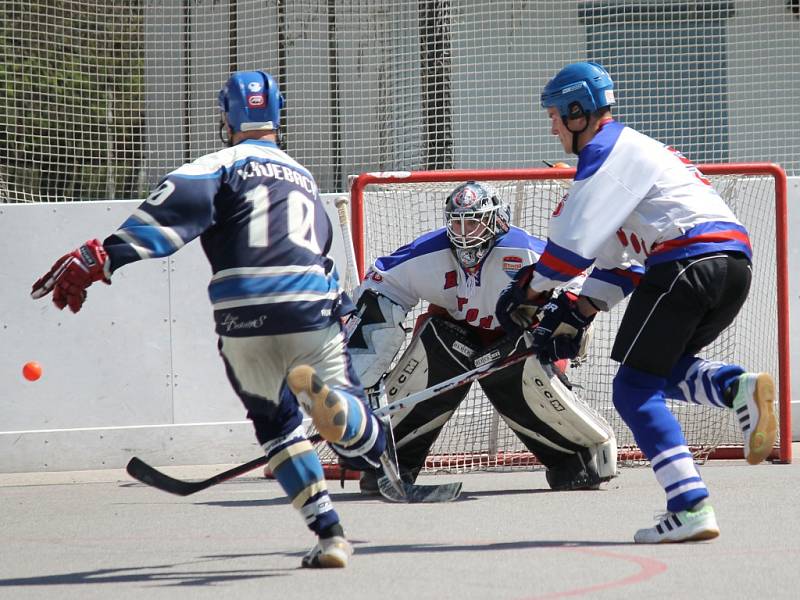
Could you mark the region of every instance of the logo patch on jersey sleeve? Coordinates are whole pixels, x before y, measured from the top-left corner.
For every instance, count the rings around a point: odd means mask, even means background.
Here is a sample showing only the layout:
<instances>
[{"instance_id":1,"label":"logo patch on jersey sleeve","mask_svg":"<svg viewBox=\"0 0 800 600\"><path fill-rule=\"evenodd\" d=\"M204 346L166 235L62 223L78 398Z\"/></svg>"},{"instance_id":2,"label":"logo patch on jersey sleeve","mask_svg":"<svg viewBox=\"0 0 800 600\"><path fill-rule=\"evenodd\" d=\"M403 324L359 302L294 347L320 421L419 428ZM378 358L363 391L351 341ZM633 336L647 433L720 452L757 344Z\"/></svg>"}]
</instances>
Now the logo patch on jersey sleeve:
<instances>
[{"instance_id":1,"label":"logo patch on jersey sleeve","mask_svg":"<svg viewBox=\"0 0 800 600\"><path fill-rule=\"evenodd\" d=\"M504 256L502 263L502 268L504 272L508 275L513 278L517 271L522 268L523 264L522 258L517 256Z\"/></svg>"},{"instance_id":2,"label":"logo patch on jersey sleeve","mask_svg":"<svg viewBox=\"0 0 800 600\"><path fill-rule=\"evenodd\" d=\"M449 289L457 286L458 282L457 277L457 271L450 271L445 273L445 280L443 289Z\"/></svg>"}]
</instances>

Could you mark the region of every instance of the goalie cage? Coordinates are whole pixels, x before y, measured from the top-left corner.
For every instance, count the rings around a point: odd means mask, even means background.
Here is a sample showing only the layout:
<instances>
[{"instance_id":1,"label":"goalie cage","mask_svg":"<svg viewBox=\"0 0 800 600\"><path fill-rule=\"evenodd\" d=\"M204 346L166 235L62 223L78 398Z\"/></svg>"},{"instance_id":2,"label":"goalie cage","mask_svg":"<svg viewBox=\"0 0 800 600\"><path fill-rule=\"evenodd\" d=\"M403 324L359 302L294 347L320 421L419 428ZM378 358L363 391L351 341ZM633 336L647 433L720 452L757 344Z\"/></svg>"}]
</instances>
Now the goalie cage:
<instances>
[{"instance_id":1,"label":"goalie cage","mask_svg":"<svg viewBox=\"0 0 800 600\"><path fill-rule=\"evenodd\" d=\"M706 359L738 362L750 371L767 371L775 376L778 393L779 436L770 458L778 462L791 462L790 388L788 326L788 296L786 175L780 166L768 163L698 165L749 230L754 253L754 278L748 300L734 323L702 354ZM545 239L550 215L569 187L575 169L534 168L367 173L351 178L351 221L359 281L367 265L430 230L443 226L443 208L446 196L458 183L470 180L489 182L510 206L513 224ZM538 462L517 439L482 394L479 385L474 384L469 394L443 429L428 458L425 471L509 470L534 467ZM617 366L609 358L614 336L625 307L626 301L609 313L603 313L596 319L594 337L587 362L568 373L576 391L612 425L617 437L621 465L645 464L629 430L614 409L611 398L612 380ZM731 411L668 400L669 407L677 417L697 460L743 458L742 438ZM331 469L336 458L328 451L322 451L323 462ZM425 307L424 303L408 315L408 326Z\"/></svg>"}]
</instances>

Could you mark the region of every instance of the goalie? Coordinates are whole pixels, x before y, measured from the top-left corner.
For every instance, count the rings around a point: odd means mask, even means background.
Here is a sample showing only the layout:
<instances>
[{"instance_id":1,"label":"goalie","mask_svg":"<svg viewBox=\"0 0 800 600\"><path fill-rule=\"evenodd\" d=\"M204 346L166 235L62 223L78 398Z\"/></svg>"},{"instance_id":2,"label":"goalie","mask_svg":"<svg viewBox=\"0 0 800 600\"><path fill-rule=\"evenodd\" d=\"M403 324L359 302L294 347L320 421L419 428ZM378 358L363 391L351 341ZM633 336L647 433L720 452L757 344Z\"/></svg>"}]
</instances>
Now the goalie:
<instances>
[{"instance_id":1,"label":"goalie","mask_svg":"<svg viewBox=\"0 0 800 600\"><path fill-rule=\"evenodd\" d=\"M511 225L508 207L484 184L469 181L455 188L446 200L444 212L446 226L423 235L392 253L375 261L356 292L357 310L349 323L350 335L348 345L356 372L365 387L379 388L382 381L389 403L475 368L475 359L486 355L504 335L494 314L497 299L516 271L537 261L545 242ZM616 438L607 423L546 371L538 358L526 359L479 380L484 393L513 432L546 467L547 482L553 490L593 489L616 475ZM414 482L441 430L471 388L465 385L393 414L391 422L401 474L410 482ZM388 372L407 335L402 325L408 312L421 301L429 302L428 311L418 318L410 342L394 368ZM572 347L587 338L580 335L571 339L556 336L550 347L549 362L575 352ZM377 472L363 472L360 491L366 494L377 493Z\"/></svg>"}]
</instances>

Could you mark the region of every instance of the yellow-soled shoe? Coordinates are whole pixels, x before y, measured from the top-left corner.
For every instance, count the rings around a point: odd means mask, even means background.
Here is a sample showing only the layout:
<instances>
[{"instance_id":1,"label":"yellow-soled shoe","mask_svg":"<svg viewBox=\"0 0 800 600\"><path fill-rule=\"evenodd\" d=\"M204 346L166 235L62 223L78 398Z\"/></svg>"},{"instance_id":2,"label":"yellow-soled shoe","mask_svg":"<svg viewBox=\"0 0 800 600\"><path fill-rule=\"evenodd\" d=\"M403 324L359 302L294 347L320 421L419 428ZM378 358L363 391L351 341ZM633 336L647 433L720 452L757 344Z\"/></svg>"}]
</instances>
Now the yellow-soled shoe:
<instances>
[{"instance_id":1,"label":"yellow-soled shoe","mask_svg":"<svg viewBox=\"0 0 800 600\"><path fill-rule=\"evenodd\" d=\"M774 446L777 434L777 421L775 413L775 387L773 379L768 373L744 373L738 377L738 389L733 401L733 409L743 435L744 454L747 462L753 465L758 464L768 457Z\"/></svg>"},{"instance_id":2,"label":"yellow-soled shoe","mask_svg":"<svg viewBox=\"0 0 800 600\"><path fill-rule=\"evenodd\" d=\"M320 538L317 543L302 559L302 567L307 568L344 568L348 565L350 557L353 553L353 548L346 538L339 536L334 536L329 538Z\"/></svg>"},{"instance_id":3,"label":"yellow-soled shoe","mask_svg":"<svg viewBox=\"0 0 800 600\"><path fill-rule=\"evenodd\" d=\"M299 365L291 370L287 377L287 384L311 419L314 425L321 435L329 442L339 442L345 434L347 423L347 402L327 386L316 374L315 370L307 365Z\"/></svg>"}]
</instances>

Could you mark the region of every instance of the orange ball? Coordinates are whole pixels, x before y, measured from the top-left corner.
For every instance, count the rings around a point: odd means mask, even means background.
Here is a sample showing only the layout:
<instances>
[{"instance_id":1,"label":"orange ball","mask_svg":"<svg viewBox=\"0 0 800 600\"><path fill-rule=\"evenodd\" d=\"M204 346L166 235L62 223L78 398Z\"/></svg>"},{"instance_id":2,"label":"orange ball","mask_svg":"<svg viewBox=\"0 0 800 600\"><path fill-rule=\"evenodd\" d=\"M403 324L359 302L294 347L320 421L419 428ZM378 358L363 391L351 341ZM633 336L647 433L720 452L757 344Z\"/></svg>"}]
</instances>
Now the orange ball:
<instances>
[{"instance_id":1,"label":"orange ball","mask_svg":"<svg viewBox=\"0 0 800 600\"><path fill-rule=\"evenodd\" d=\"M27 380L32 381L36 381L41 377L42 373L42 368L40 364L36 361L32 361L24 364L22 371L23 375Z\"/></svg>"}]
</instances>

